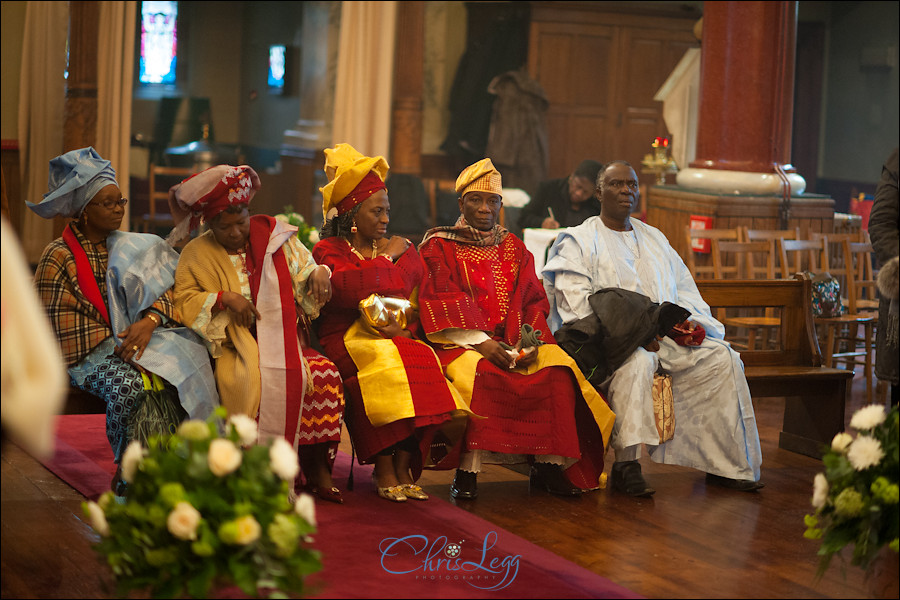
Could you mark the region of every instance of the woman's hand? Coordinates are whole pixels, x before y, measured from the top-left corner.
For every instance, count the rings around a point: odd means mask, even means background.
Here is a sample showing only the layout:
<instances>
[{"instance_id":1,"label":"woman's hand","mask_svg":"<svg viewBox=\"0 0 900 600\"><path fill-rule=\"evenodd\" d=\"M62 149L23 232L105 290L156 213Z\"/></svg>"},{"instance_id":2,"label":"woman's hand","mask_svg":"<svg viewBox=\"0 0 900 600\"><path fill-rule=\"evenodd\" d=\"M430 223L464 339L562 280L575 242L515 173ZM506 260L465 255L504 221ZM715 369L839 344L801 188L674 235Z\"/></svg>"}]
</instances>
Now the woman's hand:
<instances>
[{"instance_id":1,"label":"woman's hand","mask_svg":"<svg viewBox=\"0 0 900 600\"><path fill-rule=\"evenodd\" d=\"M227 291L223 291L221 298L222 304L233 313L232 320L237 324L248 328L251 327L255 320L259 320L261 318L260 314L253 304L242 295L235 292Z\"/></svg>"},{"instance_id":2,"label":"woman's hand","mask_svg":"<svg viewBox=\"0 0 900 600\"><path fill-rule=\"evenodd\" d=\"M153 332L157 326L157 322L155 318L149 316L145 316L128 327L116 336L123 340L122 344L113 351L123 360L127 362L131 361L133 358L140 359L150 340Z\"/></svg>"},{"instance_id":3,"label":"woman's hand","mask_svg":"<svg viewBox=\"0 0 900 600\"><path fill-rule=\"evenodd\" d=\"M393 313L388 312L389 323L382 327L374 327L384 338L389 339L399 336L410 338L412 337L411 333L407 330L401 327L397 321Z\"/></svg>"},{"instance_id":4,"label":"woman's hand","mask_svg":"<svg viewBox=\"0 0 900 600\"><path fill-rule=\"evenodd\" d=\"M513 362L512 356L495 340L490 339L474 346L474 347L482 356L501 369L509 370Z\"/></svg>"},{"instance_id":5,"label":"woman's hand","mask_svg":"<svg viewBox=\"0 0 900 600\"><path fill-rule=\"evenodd\" d=\"M399 236L393 236L389 241L382 254L388 255L394 262L404 254L411 244L410 240Z\"/></svg>"},{"instance_id":6,"label":"woman's hand","mask_svg":"<svg viewBox=\"0 0 900 600\"><path fill-rule=\"evenodd\" d=\"M330 272L328 268L320 264L310 275L307 282L308 294L312 295L318 304L323 305L331 298L332 290L330 279Z\"/></svg>"}]
</instances>

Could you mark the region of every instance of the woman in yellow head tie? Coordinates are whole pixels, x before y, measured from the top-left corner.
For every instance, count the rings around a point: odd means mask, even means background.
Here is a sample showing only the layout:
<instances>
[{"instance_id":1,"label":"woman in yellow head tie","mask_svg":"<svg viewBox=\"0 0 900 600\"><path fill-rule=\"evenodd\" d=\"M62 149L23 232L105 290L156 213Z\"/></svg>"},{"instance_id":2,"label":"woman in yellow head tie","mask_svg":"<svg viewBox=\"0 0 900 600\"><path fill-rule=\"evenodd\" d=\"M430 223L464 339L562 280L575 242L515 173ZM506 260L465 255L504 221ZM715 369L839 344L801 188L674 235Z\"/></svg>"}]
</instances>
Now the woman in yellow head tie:
<instances>
[{"instance_id":1,"label":"woman in yellow head tie","mask_svg":"<svg viewBox=\"0 0 900 600\"><path fill-rule=\"evenodd\" d=\"M348 402L347 425L361 464L375 463L373 476L379 497L401 503L409 499L426 500L428 496L415 482L423 468L451 468L467 410L458 393L449 385L433 350L418 339L418 318L414 312L417 290L425 269L415 247L403 237L386 235L391 207L384 182L389 166L383 157L366 157L347 144L340 144L326 151L325 170L330 182L322 188L325 219L321 240L312 252L317 264L327 265L332 271L333 298L322 308L318 335L324 351L337 364L345 383ZM370 325L360 312L360 303L373 295L401 301L409 300L412 308L407 319L389 315L385 325Z\"/></svg>"}]
</instances>

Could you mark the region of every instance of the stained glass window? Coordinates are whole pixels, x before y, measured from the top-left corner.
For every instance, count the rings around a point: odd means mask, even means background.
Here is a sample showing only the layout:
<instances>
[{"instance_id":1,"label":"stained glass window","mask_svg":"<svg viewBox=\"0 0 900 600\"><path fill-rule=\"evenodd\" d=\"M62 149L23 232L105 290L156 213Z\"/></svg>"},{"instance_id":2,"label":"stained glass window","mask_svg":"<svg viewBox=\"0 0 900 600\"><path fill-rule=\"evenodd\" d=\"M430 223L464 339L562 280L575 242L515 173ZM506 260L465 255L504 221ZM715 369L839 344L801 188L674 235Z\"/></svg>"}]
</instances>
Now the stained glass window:
<instances>
[{"instance_id":1,"label":"stained glass window","mask_svg":"<svg viewBox=\"0 0 900 600\"><path fill-rule=\"evenodd\" d=\"M177 45L177 23L178 1L159 1L142 1L141 10L141 31L139 81L143 84L176 84Z\"/></svg>"}]
</instances>

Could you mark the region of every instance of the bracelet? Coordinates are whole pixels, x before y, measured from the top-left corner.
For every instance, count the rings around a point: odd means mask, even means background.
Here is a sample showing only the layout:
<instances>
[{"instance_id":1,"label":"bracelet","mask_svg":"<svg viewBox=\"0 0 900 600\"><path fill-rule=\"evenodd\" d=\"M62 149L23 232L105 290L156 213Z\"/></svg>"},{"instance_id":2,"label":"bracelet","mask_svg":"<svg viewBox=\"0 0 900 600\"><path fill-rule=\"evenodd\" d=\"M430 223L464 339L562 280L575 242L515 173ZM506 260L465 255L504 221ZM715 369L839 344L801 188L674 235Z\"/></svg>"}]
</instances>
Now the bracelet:
<instances>
[{"instance_id":1,"label":"bracelet","mask_svg":"<svg viewBox=\"0 0 900 600\"><path fill-rule=\"evenodd\" d=\"M147 313L146 317L150 318L155 324L157 327L161 325L161 320L156 314L152 313Z\"/></svg>"},{"instance_id":2,"label":"bracelet","mask_svg":"<svg viewBox=\"0 0 900 600\"><path fill-rule=\"evenodd\" d=\"M322 267L326 269L327 270L329 279L331 279L333 273L331 269L327 265L323 264L320 264L319 267Z\"/></svg>"}]
</instances>

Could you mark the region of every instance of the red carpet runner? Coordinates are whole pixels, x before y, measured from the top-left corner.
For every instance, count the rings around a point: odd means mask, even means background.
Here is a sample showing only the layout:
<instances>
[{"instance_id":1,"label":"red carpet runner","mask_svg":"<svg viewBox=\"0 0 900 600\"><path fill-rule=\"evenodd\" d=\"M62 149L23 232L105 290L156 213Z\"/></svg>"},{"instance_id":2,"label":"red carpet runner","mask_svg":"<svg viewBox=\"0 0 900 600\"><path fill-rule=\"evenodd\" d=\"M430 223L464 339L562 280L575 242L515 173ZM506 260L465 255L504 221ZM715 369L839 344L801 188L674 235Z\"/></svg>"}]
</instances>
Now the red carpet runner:
<instances>
[{"instance_id":1,"label":"red carpet runner","mask_svg":"<svg viewBox=\"0 0 900 600\"><path fill-rule=\"evenodd\" d=\"M309 592L316 598L639 598L636 594L455 506L435 496L426 502L410 501L399 505L376 497L371 480L371 467L354 467L355 490L344 491L345 505L317 501L318 532L314 544L323 554L323 571L311 578ZM67 415L58 418L55 456L44 465L87 498L94 499L108 489L115 467L105 433L105 415ZM334 466L335 481L346 484L350 457L340 452Z\"/></svg>"}]
</instances>

